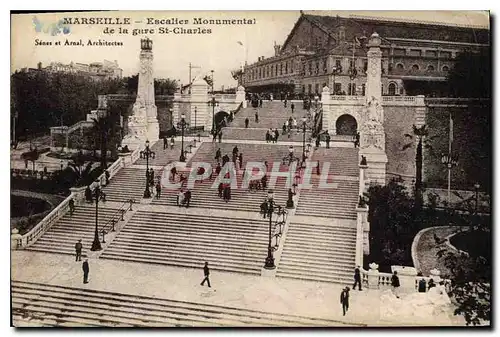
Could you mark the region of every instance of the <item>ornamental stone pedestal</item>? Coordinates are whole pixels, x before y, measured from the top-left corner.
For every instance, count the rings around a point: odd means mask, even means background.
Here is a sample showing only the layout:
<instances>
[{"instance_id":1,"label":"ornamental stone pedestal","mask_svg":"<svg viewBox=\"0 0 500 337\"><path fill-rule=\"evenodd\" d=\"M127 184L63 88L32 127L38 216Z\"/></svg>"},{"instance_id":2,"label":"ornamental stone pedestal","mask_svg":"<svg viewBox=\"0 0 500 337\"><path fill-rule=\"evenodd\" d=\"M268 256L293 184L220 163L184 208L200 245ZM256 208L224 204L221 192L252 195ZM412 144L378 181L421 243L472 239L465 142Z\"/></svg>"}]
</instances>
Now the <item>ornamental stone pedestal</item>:
<instances>
[{"instance_id":1,"label":"ornamental stone pedestal","mask_svg":"<svg viewBox=\"0 0 500 337\"><path fill-rule=\"evenodd\" d=\"M362 125L360 131L360 154L366 157L368 166L367 177L370 181L384 185L385 181L387 158L385 150L384 111L383 113L381 94L381 63L382 53L380 49L381 39L377 33L373 33L368 44L369 50L367 54L368 60L367 78L366 99L363 115Z\"/></svg>"},{"instance_id":2,"label":"ornamental stone pedestal","mask_svg":"<svg viewBox=\"0 0 500 337\"><path fill-rule=\"evenodd\" d=\"M236 93L236 103L241 102L243 103L242 108L247 108L247 103L245 89L242 85L238 86Z\"/></svg>"},{"instance_id":3,"label":"ornamental stone pedestal","mask_svg":"<svg viewBox=\"0 0 500 337\"><path fill-rule=\"evenodd\" d=\"M149 38L141 39L140 68L138 82L138 87L136 100L133 106L132 114L128 119L128 132L122 142L122 146L127 145L130 150L134 150L141 146L148 140L153 143L159 139L159 126L157 118L157 108L155 104L154 82L153 69L153 64L152 41Z\"/></svg>"},{"instance_id":4,"label":"ornamental stone pedestal","mask_svg":"<svg viewBox=\"0 0 500 337\"><path fill-rule=\"evenodd\" d=\"M378 289L379 287L379 274L380 274L378 270L379 265L375 263L371 263L369 264L368 277L368 282L367 287L370 289Z\"/></svg>"}]
</instances>

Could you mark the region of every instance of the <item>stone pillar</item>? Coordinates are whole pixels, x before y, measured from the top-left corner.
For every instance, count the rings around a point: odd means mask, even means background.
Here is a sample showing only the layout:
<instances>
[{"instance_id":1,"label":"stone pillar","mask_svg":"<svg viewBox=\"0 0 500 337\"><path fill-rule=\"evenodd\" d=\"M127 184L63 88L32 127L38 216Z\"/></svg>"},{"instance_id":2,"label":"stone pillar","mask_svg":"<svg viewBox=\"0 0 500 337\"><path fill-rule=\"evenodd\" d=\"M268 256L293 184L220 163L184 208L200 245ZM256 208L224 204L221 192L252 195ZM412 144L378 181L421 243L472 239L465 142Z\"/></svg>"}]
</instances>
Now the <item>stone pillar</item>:
<instances>
[{"instance_id":1,"label":"stone pillar","mask_svg":"<svg viewBox=\"0 0 500 337\"><path fill-rule=\"evenodd\" d=\"M242 85L238 86L236 93L236 102L238 105L242 102L243 103L242 108L247 108L247 102L245 94L245 89Z\"/></svg>"},{"instance_id":2,"label":"stone pillar","mask_svg":"<svg viewBox=\"0 0 500 337\"><path fill-rule=\"evenodd\" d=\"M179 115L180 117L180 103L182 99L182 94L179 92L175 92L177 93L174 93L173 110L172 113L172 125L176 127L177 129L177 124L180 120Z\"/></svg>"},{"instance_id":3,"label":"stone pillar","mask_svg":"<svg viewBox=\"0 0 500 337\"><path fill-rule=\"evenodd\" d=\"M204 130L211 130L212 126L212 108L208 104L210 98L208 94L208 84L201 78L197 77L193 82L191 86L191 94L190 99L191 109L192 115L190 125L194 126L193 122L194 114L194 106L198 107L197 108L197 126L204 126Z\"/></svg>"},{"instance_id":4,"label":"stone pillar","mask_svg":"<svg viewBox=\"0 0 500 337\"><path fill-rule=\"evenodd\" d=\"M430 275L429 277L433 279L434 283L436 283L436 285L441 281L441 277L440 276L441 272L435 268L430 271Z\"/></svg>"},{"instance_id":5,"label":"stone pillar","mask_svg":"<svg viewBox=\"0 0 500 337\"><path fill-rule=\"evenodd\" d=\"M134 103L132 115L128 119L128 133L124 138L122 142L122 146L127 145L129 149L133 151L140 146L147 140L154 142L159 139L159 125L157 119L157 108L155 104L154 91L153 61L152 46L152 41L147 38L141 40L140 65L136 102Z\"/></svg>"},{"instance_id":6,"label":"stone pillar","mask_svg":"<svg viewBox=\"0 0 500 337\"><path fill-rule=\"evenodd\" d=\"M366 100L362 118L362 125L360 131L360 154L365 156L369 167L367 171L367 178L374 182L384 185L385 183L387 156L385 150L384 114L383 110L381 92L381 61L382 53L380 49L381 39L377 33L373 33L369 42L367 78L366 91Z\"/></svg>"},{"instance_id":7,"label":"stone pillar","mask_svg":"<svg viewBox=\"0 0 500 337\"><path fill-rule=\"evenodd\" d=\"M329 131L329 133L335 135L336 133L335 127L334 129L330 128L331 110L332 110L330 89L326 86L324 86L322 91L321 98L323 113L322 118L323 118L322 122L323 128Z\"/></svg>"},{"instance_id":8,"label":"stone pillar","mask_svg":"<svg viewBox=\"0 0 500 337\"><path fill-rule=\"evenodd\" d=\"M415 112L415 117L414 115L415 120L414 125L418 128L422 127L425 124L427 108L425 104L425 96L423 95L417 95L415 98L415 105L416 103ZM426 180L425 171L425 165L423 165L422 170L422 180L424 181ZM425 162L425 151L422 151L422 160L424 164ZM415 145L416 147L419 140L419 137L415 137ZM421 141L425 141L425 136L423 136L424 139Z\"/></svg>"},{"instance_id":9,"label":"stone pillar","mask_svg":"<svg viewBox=\"0 0 500 337\"><path fill-rule=\"evenodd\" d=\"M19 234L19 230L17 228L13 228L11 232L11 250L15 250L21 248L22 246L22 235Z\"/></svg>"},{"instance_id":10,"label":"stone pillar","mask_svg":"<svg viewBox=\"0 0 500 337\"><path fill-rule=\"evenodd\" d=\"M370 289L378 289L379 287L379 277L378 264L377 264L373 262L369 264L369 268L370 268L367 274L368 274L368 283L367 287Z\"/></svg>"},{"instance_id":11,"label":"stone pillar","mask_svg":"<svg viewBox=\"0 0 500 337\"><path fill-rule=\"evenodd\" d=\"M85 190L87 186L84 186L80 187L74 187L70 188L71 194L72 197L75 203L75 205L79 205L83 203L85 199Z\"/></svg>"}]
</instances>

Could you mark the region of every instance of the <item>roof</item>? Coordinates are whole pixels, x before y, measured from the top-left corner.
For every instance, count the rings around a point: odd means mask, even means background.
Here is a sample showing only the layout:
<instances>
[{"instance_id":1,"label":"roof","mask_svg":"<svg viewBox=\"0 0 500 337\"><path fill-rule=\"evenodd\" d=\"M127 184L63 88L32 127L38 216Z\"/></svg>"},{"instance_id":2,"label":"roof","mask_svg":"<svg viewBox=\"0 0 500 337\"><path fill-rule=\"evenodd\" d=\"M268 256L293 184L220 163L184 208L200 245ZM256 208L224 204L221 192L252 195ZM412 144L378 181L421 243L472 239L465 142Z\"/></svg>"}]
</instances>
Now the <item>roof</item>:
<instances>
[{"instance_id":1,"label":"roof","mask_svg":"<svg viewBox=\"0 0 500 337\"><path fill-rule=\"evenodd\" d=\"M334 38L338 26L356 26L362 30L367 37L376 31L383 38L408 38L420 40L431 40L447 42L484 43L489 43L489 30L487 27L459 25L453 24L433 22L398 20L384 18L356 16L347 17L314 15L302 13L283 45L285 47L297 28L303 20L307 20Z\"/></svg>"}]
</instances>

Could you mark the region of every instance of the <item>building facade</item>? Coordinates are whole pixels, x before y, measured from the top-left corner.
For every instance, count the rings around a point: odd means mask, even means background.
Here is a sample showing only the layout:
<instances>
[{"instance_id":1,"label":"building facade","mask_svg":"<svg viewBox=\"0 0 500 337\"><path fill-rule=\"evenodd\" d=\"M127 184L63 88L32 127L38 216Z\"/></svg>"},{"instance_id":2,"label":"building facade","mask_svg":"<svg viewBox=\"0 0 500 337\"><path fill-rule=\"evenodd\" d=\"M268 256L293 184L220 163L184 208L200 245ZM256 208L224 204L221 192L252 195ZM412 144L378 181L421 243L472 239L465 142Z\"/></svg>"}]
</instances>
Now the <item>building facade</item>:
<instances>
[{"instance_id":1,"label":"building facade","mask_svg":"<svg viewBox=\"0 0 500 337\"><path fill-rule=\"evenodd\" d=\"M112 62L104 59L104 62L95 62L88 64L71 62L70 64L65 64L58 62L52 62L46 67L42 67L41 63L39 63L38 68L39 70L48 72L53 73L57 72L61 72L77 74L90 77L96 80L111 79L118 78L122 78L122 74L123 70L119 66L116 60Z\"/></svg>"},{"instance_id":2,"label":"building facade","mask_svg":"<svg viewBox=\"0 0 500 337\"><path fill-rule=\"evenodd\" d=\"M249 92L263 92L284 93L300 95L320 95L324 86L328 86L332 94L364 95L366 84L368 37L376 31L381 37L382 94L394 96L401 95L413 95L440 96L445 89L447 72L453 67L455 58L464 50L479 51L490 46L490 38L489 29L484 27L468 27L418 22L400 22L377 18L359 17L337 17L310 15L302 13L283 45L275 45L275 54L271 57L259 57L257 62L245 66L240 81Z\"/></svg>"}]
</instances>

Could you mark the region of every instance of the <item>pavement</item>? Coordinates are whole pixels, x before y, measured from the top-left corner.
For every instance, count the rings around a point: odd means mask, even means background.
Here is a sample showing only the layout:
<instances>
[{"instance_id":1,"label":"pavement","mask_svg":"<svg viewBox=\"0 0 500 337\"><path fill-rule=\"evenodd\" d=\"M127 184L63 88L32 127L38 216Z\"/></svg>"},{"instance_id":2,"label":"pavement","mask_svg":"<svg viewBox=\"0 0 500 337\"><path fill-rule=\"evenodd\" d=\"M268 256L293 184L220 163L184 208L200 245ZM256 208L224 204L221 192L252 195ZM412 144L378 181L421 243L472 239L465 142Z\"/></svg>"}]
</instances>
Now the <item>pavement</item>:
<instances>
[{"instance_id":1,"label":"pavement","mask_svg":"<svg viewBox=\"0 0 500 337\"><path fill-rule=\"evenodd\" d=\"M113 292L200 303L211 304L320 318L325 318L355 325L382 326L435 325L451 324L447 321L434 316L426 317L389 317L381 315L381 290L375 289L351 290L350 307L347 315L343 316L340 301L341 290L346 285L247 275L232 273L212 272L210 277L212 288L203 287L199 285L203 277L202 265L199 269L178 268L153 264L135 263L101 259L89 259L90 271L89 284L82 284L82 276L81 263L75 262L73 256L23 251L12 251L11 260L12 269L11 276L12 280L44 283L54 285Z\"/></svg>"}]
</instances>

